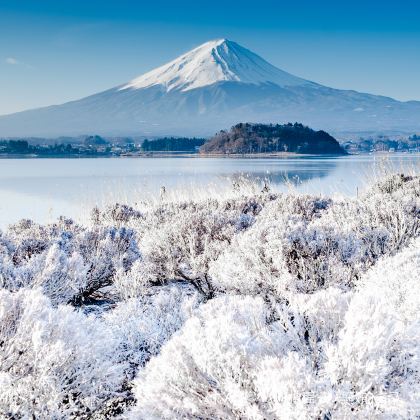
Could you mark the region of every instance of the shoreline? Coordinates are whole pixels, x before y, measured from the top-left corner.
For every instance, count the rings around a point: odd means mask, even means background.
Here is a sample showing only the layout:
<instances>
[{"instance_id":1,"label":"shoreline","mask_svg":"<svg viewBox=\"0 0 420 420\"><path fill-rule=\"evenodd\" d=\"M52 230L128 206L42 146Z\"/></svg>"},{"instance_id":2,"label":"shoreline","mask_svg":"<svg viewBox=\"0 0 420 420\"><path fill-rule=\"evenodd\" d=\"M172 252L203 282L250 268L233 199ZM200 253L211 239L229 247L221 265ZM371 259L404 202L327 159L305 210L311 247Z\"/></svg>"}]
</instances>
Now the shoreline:
<instances>
[{"instance_id":1,"label":"shoreline","mask_svg":"<svg viewBox=\"0 0 420 420\"><path fill-rule=\"evenodd\" d=\"M148 153L134 154L110 155L101 155L97 156L91 155L50 155L46 156L33 154L0 154L0 160L5 159L73 159L119 159L128 158L132 159L139 158L213 158L236 159L281 159L296 158L319 157L339 157L365 155L372 155L385 156L398 154L409 155L418 155L420 152L374 152L338 154L306 154L286 152L270 153L233 154L224 154L210 153L206 154L183 152L146 152Z\"/></svg>"}]
</instances>

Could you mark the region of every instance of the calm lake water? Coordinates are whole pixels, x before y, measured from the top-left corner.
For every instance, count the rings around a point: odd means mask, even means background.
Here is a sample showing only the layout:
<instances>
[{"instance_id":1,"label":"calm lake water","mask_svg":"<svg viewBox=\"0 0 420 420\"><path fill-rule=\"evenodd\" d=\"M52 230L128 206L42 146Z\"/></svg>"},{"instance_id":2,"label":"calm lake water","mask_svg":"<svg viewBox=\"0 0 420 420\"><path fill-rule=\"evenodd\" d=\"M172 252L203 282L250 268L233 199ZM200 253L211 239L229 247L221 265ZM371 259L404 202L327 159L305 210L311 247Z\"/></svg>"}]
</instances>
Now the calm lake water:
<instances>
[{"instance_id":1,"label":"calm lake water","mask_svg":"<svg viewBox=\"0 0 420 420\"><path fill-rule=\"evenodd\" d=\"M102 159L0 159L0 229L23 218L30 218L42 223L54 221L60 214L83 221L87 216L94 205L103 206L117 201L133 203L147 196L156 195L163 184L168 192L180 191L187 196L189 192L198 192L207 188L214 189L227 187L234 179L243 175L253 178L269 179L274 189L286 191L288 187L287 179L293 183L299 191L332 195L355 195L365 187L367 180L385 168L392 168L402 171L413 171L420 172L420 154L398 154L364 155L341 157L318 157L271 159L184 158L124 158Z\"/></svg>"}]
</instances>

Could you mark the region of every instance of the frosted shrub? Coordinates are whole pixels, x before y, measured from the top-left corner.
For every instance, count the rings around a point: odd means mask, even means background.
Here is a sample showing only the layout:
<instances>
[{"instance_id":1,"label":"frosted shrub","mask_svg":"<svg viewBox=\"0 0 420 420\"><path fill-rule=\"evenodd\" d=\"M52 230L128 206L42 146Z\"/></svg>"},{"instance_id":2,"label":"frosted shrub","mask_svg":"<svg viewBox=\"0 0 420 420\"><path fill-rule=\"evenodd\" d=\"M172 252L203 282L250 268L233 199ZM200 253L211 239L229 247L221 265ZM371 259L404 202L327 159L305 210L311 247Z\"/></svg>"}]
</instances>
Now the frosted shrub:
<instances>
[{"instance_id":1,"label":"frosted shrub","mask_svg":"<svg viewBox=\"0 0 420 420\"><path fill-rule=\"evenodd\" d=\"M149 291L152 285L156 286L158 283L156 279L156 266L148 259L145 260L142 258L135 261L129 270L117 269L114 279L114 286L116 295L121 299L124 300L141 296ZM165 281L162 277L162 284Z\"/></svg>"},{"instance_id":2,"label":"frosted shrub","mask_svg":"<svg viewBox=\"0 0 420 420\"><path fill-rule=\"evenodd\" d=\"M193 311L199 304L201 300L195 288L190 285L178 283L166 286L158 287L148 290L148 294L122 302L113 309L105 314L104 320L108 327L119 337L120 345L118 358L123 362L129 362L132 374L140 367L144 366L151 356L158 354L162 345L178 330L191 315Z\"/></svg>"},{"instance_id":3,"label":"frosted shrub","mask_svg":"<svg viewBox=\"0 0 420 420\"><path fill-rule=\"evenodd\" d=\"M75 417L95 411L107 400L122 392L125 364L116 362L118 342L103 326L102 322L89 318L67 306L52 307L47 299L37 290L31 291L23 289L16 293L0 290L0 416L16 418L64 418Z\"/></svg>"},{"instance_id":4,"label":"frosted shrub","mask_svg":"<svg viewBox=\"0 0 420 420\"><path fill-rule=\"evenodd\" d=\"M73 298L87 288L87 282L88 268L80 254L74 253L68 256L56 243L45 253L45 258L39 270L34 276L31 287L42 287L43 293L49 297L54 304L70 302Z\"/></svg>"},{"instance_id":5,"label":"frosted shrub","mask_svg":"<svg viewBox=\"0 0 420 420\"><path fill-rule=\"evenodd\" d=\"M89 266L87 278L87 285L84 291L74 297L73 303L80 304L87 300L94 293L102 288L109 286L113 283L115 274L119 270L125 271L131 268L133 262L139 258L140 254L134 232L131 229L103 227L87 231L80 235L77 239L76 245L84 257L84 259Z\"/></svg>"},{"instance_id":6,"label":"frosted shrub","mask_svg":"<svg viewBox=\"0 0 420 420\"><path fill-rule=\"evenodd\" d=\"M418 198L420 195L420 180L418 176L409 176L402 174L390 174L383 179L375 183L370 189L371 192L377 192L381 194L391 194L395 192L408 191L415 194Z\"/></svg>"},{"instance_id":7,"label":"frosted shrub","mask_svg":"<svg viewBox=\"0 0 420 420\"><path fill-rule=\"evenodd\" d=\"M235 237L231 246L225 249L218 258L210 263L209 273L217 290L257 294L274 293L280 296L286 291L294 290L302 292L311 293L318 289L336 285L345 288L352 287L362 274L382 256L395 253L420 234L420 195L419 178L410 178L398 188L389 193L379 193L374 189L361 200L353 200L349 199L335 202L309 197L283 196L264 208L255 224L247 231Z\"/></svg>"},{"instance_id":8,"label":"frosted shrub","mask_svg":"<svg viewBox=\"0 0 420 420\"><path fill-rule=\"evenodd\" d=\"M318 280L311 275L320 264L315 264L316 256L324 257L316 248L319 244L313 232L306 234L311 221L319 219L331 204L330 200L315 197L303 196L281 196L276 201L265 207L259 216L258 221L249 230L234 238L232 245L223 252L218 259L211 263L209 272L217 289L221 291L232 291L236 293L265 294L273 294L281 295L284 291L298 287L298 282L302 283L301 289L316 289ZM301 241L312 241L305 256L301 255ZM310 286L306 281L315 282L315 286ZM306 264L302 267L298 266L298 262Z\"/></svg>"},{"instance_id":9,"label":"frosted shrub","mask_svg":"<svg viewBox=\"0 0 420 420\"><path fill-rule=\"evenodd\" d=\"M336 287L329 287L310 294L304 293L290 293L286 295L289 308L302 317L302 324L305 328L304 333L307 338L307 343L311 346L314 357L319 358L316 363L320 363L323 358L324 346L336 341L338 333L343 326L343 320L354 292L352 291L344 291L340 288Z\"/></svg>"},{"instance_id":10,"label":"frosted shrub","mask_svg":"<svg viewBox=\"0 0 420 420\"><path fill-rule=\"evenodd\" d=\"M96 207L92 210L91 215L91 219L94 224L110 224L120 226L125 225L131 221L141 220L143 217L142 213L132 207L125 204L120 204L118 203L112 206L109 206L102 212Z\"/></svg>"},{"instance_id":11,"label":"frosted shrub","mask_svg":"<svg viewBox=\"0 0 420 420\"><path fill-rule=\"evenodd\" d=\"M339 335L337 345L330 348L327 354L328 361L325 368L326 374L331 378L333 388L339 390L339 399L334 409L335 416L343 418L354 415L366 418L385 414L388 418L415 418L419 412L420 390L420 325L418 317L420 310L420 240L416 240L410 247L393 257L382 261L365 275L359 285L344 319L344 326Z\"/></svg>"},{"instance_id":12,"label":"frosted shrub","mask_svg":"<svg viewBox=\"0 0 420 420\"><path fill-rule=\"evenodd\" d=\"M326 216L326 222L341 232L353 232L359 239L362 244L364 261L368 267L373 264L381 255L392 254L408 244L412 238L419 236L420 232L420 177L413 178L407 177L399 178L399 182L387 193L381 192L381 184L374 186L359 200L346 200L332 207L330 211ZM387 179L382 182L387 185Z\"/></svg>"},{"instance_id":13,"label":"frosted shrub","mask_svg":"<svg viewBox=\"0 0 420 420\"><path fill-rule=\"evenodd\" d=\"M249 228L255 221L265 202L276 197L264 195L258 198L242 198L235 201L221 201L209 200L202 203L186 203L165 205L146 218L152 227L145 230L141 237L141 247L143 255L142 263L148 269L137 267L142 273L148 271L146 277L151 284L162 284L169 279L178 279L190 282L203 294L208 297L212 297L214 293L212 282L208 274L209 264L217 258L219 254L231 244L232 239L236 234Z\"/></svg>"},{"instance_id":14,"label":"frosted shrub","mask_svg":"<svg viewBox=\"0 0 420 420\"><path fill-rule=\"evenodd\" d=\"M62 249L58 243L54 243L51 247L40 254L36 254L27 259L22 260L19 264L15 264L11 258L7 256L3 258L0 270L0 277L3 287L10 290L17 290L22 287L29 287L34 288L41 287L44 293L50 297L51 301L55 304L69 302L86 288L87 280L88 267L79 253L73 252L69 255Z\"/></svg>"},{"instance_id":15,"label":"frosted shrub","mask_svg":"<svg viewBox=\"0 0 420 420\"><path fill-rule=\"evenodd\" d=\"M413 245L390 259L382 261L364 276L356 291L344 293L338 288L329 288L310 295L294 295L288 305L269 305L259 298L233 296L213 299L202 307L162 349L161 353L150 361L135 381L136 406L131 413L131 418L242 418L258 419L271 418L414 418L418 412L419 389L419 349L420 325L417 318L420 307L419 281L420 275L420 243L418 239Z\"/></svg>"},{"instance_id":16,"label":"frosted shrub","mask_svg":"<svg viewBox=\"0 0 420 420\"><path fill-rule=\"evenodd\" d=\"M143 418L148 419L201 418L246 419L417 418L420 411L419 337L420 287L420 178L397 175L382 180L357 199L334 199L296 194L274 195L265 189L260 195L251 187L245 195L238 185L230 195L186 201L164 197L158 202L142 202L134 207L118 204L102 211L94 209L91 226L82 226L64 218L45 226L24 220L0 234L0 418Z\"/></svg>"},{"instance_id":17,"label":"frosted shrub","mask_svg":"<svg viewBox=\"0 0 420 420\"><path fill-rule=\"evenodd\" d=\"M127 271L140 255L133 230L124 228L100 227L88 229L77 226L71 220L61 219L58 224L43 226L37 225L29 221L24 221L12 227L6 236L2 237L2 243L0 257L0 285L10 290L16 290L21 287L42 287L44 293L50 297L54 303L71 303L79 305L89 300L95 292L112 284L117 271Z\"/></svg>"},{"instance_id":18,"label":"frosted shrub","mask_svg":"<svg viewBox=\"0 0 420 420\"><path fill-rule=\"evenodd\" d=\"M132 413L132 418L142 418L155 419L176 417L181 418L250 418L254 419L273 418L277 413L273 403L277 399L286 406L282 409L289 413L288 405L305 410L307 402L299 397L298 407L294 406L293 400L298 397L311 381L311 377L305 373L308 362L302 353L291 351L304 347L302 340L287 318L268 324L270 311L261 298L239 297L232 296L227 298L218 298L202 306L197 316L190 319L185 325L163 348L160 355L150 361L145 370L141 372L135 382L135 393L137 400L137 405ZM263 377L273 370L273 364L276 368L277 378L269 385ZM294 384L288 387L286 378L293 374ZM296 372L303 372L302 376L296 381ZM276 386L286 380L280 389ZM274 379L272 373L269 378Z\"/></svg>"}]
</instances>

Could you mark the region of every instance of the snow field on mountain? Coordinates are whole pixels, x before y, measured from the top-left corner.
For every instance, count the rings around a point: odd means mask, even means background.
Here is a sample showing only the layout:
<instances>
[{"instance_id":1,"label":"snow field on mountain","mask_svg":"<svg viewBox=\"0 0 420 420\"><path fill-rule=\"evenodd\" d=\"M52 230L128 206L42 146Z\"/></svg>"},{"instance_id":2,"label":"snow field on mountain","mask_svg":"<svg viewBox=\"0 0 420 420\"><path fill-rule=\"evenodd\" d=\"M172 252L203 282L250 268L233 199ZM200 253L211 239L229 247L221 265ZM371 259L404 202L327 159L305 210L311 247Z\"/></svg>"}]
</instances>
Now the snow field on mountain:
<instances>
[{"instance_id":1,"label":"snow field on mountain","mask_svg":"<svg viewBox=\"0 0 420 420\"><path fill-rule=\"evenodd\" d=\"M309 82L287 73L273 66L254 53L234 42L223 39L205 43L165 65L142 75L125 85L120 89L137 89L160 85L164 86L167 91L175 89L186 91L225 81L232 81L252 84L271 83L281 86L303 85Z\"/></svg>"},{"instance_id":2,"label":"snow field on mountain","mask_svg":"<svg viewBox=\"0 0 420 420\"><path fill-rule=\"evenodd\" d=\"M394 174L375 183L357 199L274 193L253 185L237 183L231 191L189 200L163 198L139 203L136 207L116 204L102 211L93 208L90 223L83 226L65 218L44 226L25 219L0 233L0 418L96 418L165 419L184 418L264 419L351 418L416 418L420 411L420 323L420 177Z\"/></svg>"}]
</instances>

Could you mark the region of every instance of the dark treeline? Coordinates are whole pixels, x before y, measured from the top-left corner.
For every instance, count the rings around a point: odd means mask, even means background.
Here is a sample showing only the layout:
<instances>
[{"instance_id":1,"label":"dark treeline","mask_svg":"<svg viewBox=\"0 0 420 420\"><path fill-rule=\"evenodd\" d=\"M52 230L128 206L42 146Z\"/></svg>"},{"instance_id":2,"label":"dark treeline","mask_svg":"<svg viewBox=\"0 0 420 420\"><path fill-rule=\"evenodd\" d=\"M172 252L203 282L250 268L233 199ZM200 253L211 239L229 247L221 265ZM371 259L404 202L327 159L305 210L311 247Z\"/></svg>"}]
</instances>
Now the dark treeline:
<instances>
[{"instance_id":1,"label":"dark treeline","mask_svg":"<svg viewBox=\"0 0 420 420\"><path fill-rule=\"evenodd\" d=\"M98 150L85 148L83 150L70 144L39 145L31 145L27 140L4 140L0 142L0 154L9 155L26 155L49 156L54 156L81 155L79 154L88 155L94 155L98 154Z\"/></svg>"},{"instance_id":2,"label":"dark treeline","mask_svg":"<svg viewBox=\"0 0 420 420\"><path fill-rule=\"evenodd\" d=\"M228 131L222 130L202 146L200 151L203 153L230 153L234 154L259 153L287 152L307 154L344 154L346 153L340 146L337 140L324 131L315 131L310 128L298 123L293 124L289 123L284 125L240 123L234 126Z\"/></svg>"},{"instance_id":3,"label":"dark treeline","mask_svg":"<svg viewBox=\"0 0 420 420\"><path fill-rule=\"evenodd\" d=\"M70 144L57 144L48 146L32 145L26 140L6 140L4 141L0 141L0 153L15 154L53 154L76 153L77 149L73 148Z\"/></svg>"},{"instance_id":4,"label":"dark treeline","mask_svg":"<svg viewBox=\"0 0 420 420\"><path fill-rule=\"evenodd\" d=\"M190 152L194 152L201 146L205 143L205 139L201 138L180 138L167 137L154 140L144 140L142 144L142 150L146 152L153 151Z\"/></svg>"}]
</instances>

